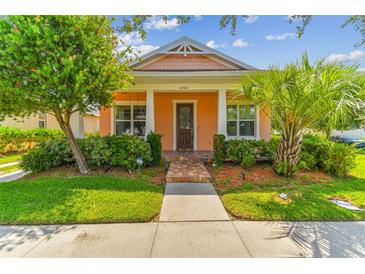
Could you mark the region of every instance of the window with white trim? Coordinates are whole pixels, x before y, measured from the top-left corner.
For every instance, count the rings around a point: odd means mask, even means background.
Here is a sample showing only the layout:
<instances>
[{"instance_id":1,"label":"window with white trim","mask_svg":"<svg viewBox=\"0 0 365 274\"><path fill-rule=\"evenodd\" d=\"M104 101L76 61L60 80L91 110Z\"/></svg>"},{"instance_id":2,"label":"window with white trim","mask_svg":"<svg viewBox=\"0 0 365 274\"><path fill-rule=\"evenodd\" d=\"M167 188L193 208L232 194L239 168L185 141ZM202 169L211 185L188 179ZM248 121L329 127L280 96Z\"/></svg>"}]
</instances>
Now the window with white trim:
<instances>
[{"instance_id":1,"label":"window with white trim","mask_svg":"<svg viewBox=\"0 0 365 274\"><path fill-rule=\"evenodd\" d=\"M46 117L45 113L41 112L39 112L38 115L38 127L41 128L46 128Z\"/></svg>"},{"instance_id":2,"label":"window with white trim","mask_svg":"<svg viewBox=\"0 0 365 274\"><path fill-rule=\"evenodd\" d=\"M117 105L115 108L115 134L118 135L125 134L129 134L137 136L145 136L146 120L146 105Z\"/></svg>"},{"instance_id":3,"label":"window with white trim","mask_svg":"<svg viewBox=\"0 0 365 274\"><path fill-rule=\"evenodd\" d=\"M255 106L247 104L227 104L226 108L227 126L227 136L234 137L255 137Z\"/></svg>"}]
</instances>

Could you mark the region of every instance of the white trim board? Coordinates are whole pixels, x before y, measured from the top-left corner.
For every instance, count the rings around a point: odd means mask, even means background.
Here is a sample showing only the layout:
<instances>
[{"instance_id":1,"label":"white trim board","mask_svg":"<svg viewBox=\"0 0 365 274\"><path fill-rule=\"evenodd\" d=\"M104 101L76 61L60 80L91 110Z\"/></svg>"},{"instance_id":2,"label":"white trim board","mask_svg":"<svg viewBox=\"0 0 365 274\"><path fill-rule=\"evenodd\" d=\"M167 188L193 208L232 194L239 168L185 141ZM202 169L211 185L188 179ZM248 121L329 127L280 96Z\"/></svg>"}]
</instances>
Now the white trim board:
<instances>
[{"instance_id":1,"label":"white trim board","mask_svg":"<svg viewBox=\"0 0 365 274\"><path fill-rule=\"evenodd\" d=\"M176 104L179 103L193 103L194 115L193 119L194 121L194 129L193 136L194 140L193 149L195 152L197 149L197 139L198 135L197 128L197 104L198 100L172 100L173 106L173 150L176 151L177 145L176 125L177 121L176 112Z\"/></svg>"}]
</instances>

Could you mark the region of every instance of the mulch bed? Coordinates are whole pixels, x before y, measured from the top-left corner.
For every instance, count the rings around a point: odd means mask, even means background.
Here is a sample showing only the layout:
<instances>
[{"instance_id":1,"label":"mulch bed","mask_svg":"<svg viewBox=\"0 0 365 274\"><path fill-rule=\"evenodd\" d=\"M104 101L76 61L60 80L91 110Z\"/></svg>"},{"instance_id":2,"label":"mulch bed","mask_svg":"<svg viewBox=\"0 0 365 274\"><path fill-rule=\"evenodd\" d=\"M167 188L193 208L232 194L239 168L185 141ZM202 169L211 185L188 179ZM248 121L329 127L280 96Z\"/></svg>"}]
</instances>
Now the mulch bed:
<instances>
[{"instance_id":1,"label":"mulch bed","mask_svg":"<svg viewBox=\"0 0 365 274\"><path fill-rule=\"evenodd\" d=\"M278 185L284 185L289 183L294 180L302 184L324 183L333 180L333 178L327 174L321 171L298 171L293 178L284 178L279 176L274 173L270 165L262 164L256 165L249 169L244 169L237 165L230 163L226 163L219 169L212 167L211 164L206 166L210 174L217 189L221 191L227 190L242 186L244 184L249 182L253 185L267 184ZM244 174L244 179L241 175L242 171Z\"/></svg>"}]
</instances>

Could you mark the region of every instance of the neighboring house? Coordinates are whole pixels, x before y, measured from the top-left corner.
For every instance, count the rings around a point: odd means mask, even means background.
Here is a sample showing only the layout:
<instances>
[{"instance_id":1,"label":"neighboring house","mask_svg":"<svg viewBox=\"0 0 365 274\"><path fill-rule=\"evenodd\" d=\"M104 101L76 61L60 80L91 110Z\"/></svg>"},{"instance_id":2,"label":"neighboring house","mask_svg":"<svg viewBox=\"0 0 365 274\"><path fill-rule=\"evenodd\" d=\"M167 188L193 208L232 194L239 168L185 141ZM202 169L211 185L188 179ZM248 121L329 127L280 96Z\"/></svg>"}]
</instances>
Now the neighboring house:
<instances>
[{"instance_id":1,"label":"neighboring house","mask_svg":"<svg viewBox=\"0 0 365 274\"><path fill-rule=\"evenodd\" d=\"M350 137L358 139L362 139L365 138L365 128L358 128L360 129L342 130L336 130L332 131L331 136L335 136Z\"/></svg>"},{"instance_id":2,"label":"neighboring house","mask_svg":"<svg viewBox=\"0 0 365 274\"><path fill-rule=\"evenodd\" d=\"M212 138L216 133L225 134L228 138L269 139L271 132L270 110L265 106L256 106L245 97L237 92L244 77L250 73L257 71L257 69L200 43L188 37L183 37L143 56L137 61L130 65L133 70L134 82L127 91L115 91L114 96L115 107L100 110L100 130L102 135L130 133L139 136L145 136L148 132L153 131L162 134L162 142L163 150L212 150Z\"/></svg>"},{"instance_id":3,"label":"neighboring house","mask_svg":"<svg viewBox=\"0 0 365 274\"><path fill-rule=\"evenodd\" d=\"M6 118L2 121L0 121L0 125L17 128L24 129L31 129L40 127L43 128L55 129L59 129L58 123L53 115L47 114L40 114L34 115L26 118ZM84 135L84 133L94 133L99 132L99 113L86 113L82 115L78 113L74 113L71 118L71 126L76 137L81 139Z\"/></svg>"}]
</instances>

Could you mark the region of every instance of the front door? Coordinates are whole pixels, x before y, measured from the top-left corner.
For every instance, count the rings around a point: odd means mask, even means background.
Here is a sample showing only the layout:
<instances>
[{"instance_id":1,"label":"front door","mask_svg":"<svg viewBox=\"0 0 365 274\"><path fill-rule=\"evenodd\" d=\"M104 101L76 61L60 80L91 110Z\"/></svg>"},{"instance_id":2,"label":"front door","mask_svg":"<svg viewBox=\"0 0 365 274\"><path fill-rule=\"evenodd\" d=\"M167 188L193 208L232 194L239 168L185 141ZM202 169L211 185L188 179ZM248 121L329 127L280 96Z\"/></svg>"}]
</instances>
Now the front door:
<instances>
[{"instance_id":1,"label":"front door","mask_svg":"<svg viewBox=\"0 0 365 274\"><path fill-rule=\"evenodd\" d=\"M176 131L177 141L177 150L193 150L194 136L194 119L193 121L194 113L193 114L194 109L193 104L187 103L176 104L177 113L176 111L177 118L176 116L177 124Z\"/></svg>"}]
</instances>

